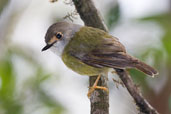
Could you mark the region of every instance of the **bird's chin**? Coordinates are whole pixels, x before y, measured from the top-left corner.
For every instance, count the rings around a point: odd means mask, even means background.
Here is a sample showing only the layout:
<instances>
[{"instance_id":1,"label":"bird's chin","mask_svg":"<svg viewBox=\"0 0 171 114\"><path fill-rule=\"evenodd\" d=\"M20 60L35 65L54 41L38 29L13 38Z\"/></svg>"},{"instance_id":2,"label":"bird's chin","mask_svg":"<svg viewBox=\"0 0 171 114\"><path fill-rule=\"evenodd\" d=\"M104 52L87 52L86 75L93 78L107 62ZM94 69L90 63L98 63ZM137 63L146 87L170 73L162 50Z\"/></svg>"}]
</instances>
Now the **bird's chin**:
<instances>
[{"instance_id":1,"label":"bird's chin","mask_svg":"<svg viewBox=\"0 0 171 114\"><path fill-rule=\"evenodd\" d=\"M67 42L63 41L59 41L55 43L54 43L52 47L49 49L51 50L57 55L61 57L64 49L68 42L67 40Z\"/></svg>"},{"instance_id":2,"label":"bird's chin","mask_svg":"<svg viewBox=\"0 0 171 114\"><path fill-rule=\"evenodd\" d=\"M61 57L62 53L61 51L60 53L60 51L57 47L53 46L49 49L55 54L56 54L56 55Z\"/></svg>"}]
</instances>

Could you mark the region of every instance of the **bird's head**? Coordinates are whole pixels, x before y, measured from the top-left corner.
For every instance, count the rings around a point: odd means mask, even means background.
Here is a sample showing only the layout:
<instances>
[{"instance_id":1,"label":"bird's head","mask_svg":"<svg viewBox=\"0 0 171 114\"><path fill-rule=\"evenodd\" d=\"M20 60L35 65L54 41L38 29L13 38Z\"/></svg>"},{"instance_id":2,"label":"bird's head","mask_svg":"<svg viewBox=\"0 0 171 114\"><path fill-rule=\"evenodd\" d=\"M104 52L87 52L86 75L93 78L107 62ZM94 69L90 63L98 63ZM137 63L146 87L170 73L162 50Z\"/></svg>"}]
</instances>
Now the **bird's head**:
<instances>
[{"instance_id":1,"label":"bird's head","mask_svg":"<svg viewBox=\"0 0 171 114\"><path fill-rule=\"evenodd\" d=\"M79 25L74 24L66 22L58 22L54 24L49 27L49 29L48 29L46 34L45 37L46 46L41 50L44 51L50 48L54 48L52 49L58 52L63 53L60 51L64 51L63 50L66 45L74 35L74 34L80 30L81 26Z\"/></svg>"}]
</instances>

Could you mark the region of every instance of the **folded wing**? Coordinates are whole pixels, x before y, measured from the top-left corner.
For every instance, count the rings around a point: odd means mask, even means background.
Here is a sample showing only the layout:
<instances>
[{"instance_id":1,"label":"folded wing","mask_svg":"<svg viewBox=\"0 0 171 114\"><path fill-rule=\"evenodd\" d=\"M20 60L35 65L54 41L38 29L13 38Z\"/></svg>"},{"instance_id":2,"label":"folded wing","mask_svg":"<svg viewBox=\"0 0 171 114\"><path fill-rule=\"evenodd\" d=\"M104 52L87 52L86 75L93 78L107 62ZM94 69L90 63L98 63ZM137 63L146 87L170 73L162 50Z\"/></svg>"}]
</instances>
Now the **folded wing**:
<instances>
[{"instance_id":1,"label":"folded wing","mask_svg":"<svg viewBox=\"0 0 171 114\"><path fill-rule=\"evenodd\" d=\"M84 63L94 67L100 68L104 67L115 68L123 69L130 68L135 68L143 72L148 75L153 76L157 74L157 71L153 68L137 59L136 58L131 56L127 54L124 46L115 38L104 38L104 39L103 43L97 46L96 49L90 51L89 53L79 56L81 54L75 54L71 55L73 56L80 60Z\"/></svg>"}]
</instances>

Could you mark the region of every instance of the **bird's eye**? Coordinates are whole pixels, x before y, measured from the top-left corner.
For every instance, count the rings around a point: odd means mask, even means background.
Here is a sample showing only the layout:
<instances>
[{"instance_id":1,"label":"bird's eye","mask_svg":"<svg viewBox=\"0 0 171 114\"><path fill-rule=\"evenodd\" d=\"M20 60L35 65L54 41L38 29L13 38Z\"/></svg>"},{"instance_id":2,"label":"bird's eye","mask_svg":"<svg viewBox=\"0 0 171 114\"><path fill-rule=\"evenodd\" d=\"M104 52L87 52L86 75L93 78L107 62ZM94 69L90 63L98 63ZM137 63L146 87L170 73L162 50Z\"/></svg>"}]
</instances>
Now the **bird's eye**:
<instances>
[{"instance_id":1,"label":"bird's eye","mask_svg":"<svg viewBox=\"0 0 171 114\"><path fill-rule=\"evenodd\" d=\"M56 38L61 39L63 36L64 35L60 32L59 31L56 35Z\"/></svg>"}]
</instances>

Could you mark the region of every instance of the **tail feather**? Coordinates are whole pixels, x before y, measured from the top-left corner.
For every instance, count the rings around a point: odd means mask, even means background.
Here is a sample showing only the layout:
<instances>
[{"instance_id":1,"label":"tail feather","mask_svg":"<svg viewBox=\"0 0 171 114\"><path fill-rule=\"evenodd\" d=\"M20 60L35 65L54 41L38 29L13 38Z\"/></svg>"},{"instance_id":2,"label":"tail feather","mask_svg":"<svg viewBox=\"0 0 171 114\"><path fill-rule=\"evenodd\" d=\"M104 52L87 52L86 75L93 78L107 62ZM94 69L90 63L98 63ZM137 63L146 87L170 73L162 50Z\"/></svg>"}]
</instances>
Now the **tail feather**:
<instances>
[{"instance_id":1,"label":"tail feather","mask_svg":"<svg viewBox=\"0 0 171 114\"><path fill-rule=\"evenodd\" d=\"M153 68L145 63L139 60L138 59L127 54L126 56L127 60L128 62L129 60L128 64L129 62L128 66L129 68L129 64L132 68L135 68L144 73L148 75L153 77L158 74L158 71Z\"/></svg>"},{"instance_id":2,"label":"tail feather","mask_svg":"<svg viewBox=\"0 0 171 114\"><path fill-rule=\"evenodd\" d=\"M138 60L138 61L134 66L135 68L143 72L148 75L153 77L158 74L158 71L153 68L150 66Z\"/></svg>"}]
</instances>

